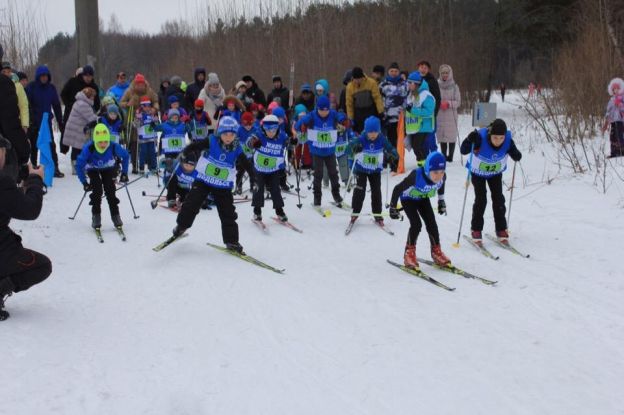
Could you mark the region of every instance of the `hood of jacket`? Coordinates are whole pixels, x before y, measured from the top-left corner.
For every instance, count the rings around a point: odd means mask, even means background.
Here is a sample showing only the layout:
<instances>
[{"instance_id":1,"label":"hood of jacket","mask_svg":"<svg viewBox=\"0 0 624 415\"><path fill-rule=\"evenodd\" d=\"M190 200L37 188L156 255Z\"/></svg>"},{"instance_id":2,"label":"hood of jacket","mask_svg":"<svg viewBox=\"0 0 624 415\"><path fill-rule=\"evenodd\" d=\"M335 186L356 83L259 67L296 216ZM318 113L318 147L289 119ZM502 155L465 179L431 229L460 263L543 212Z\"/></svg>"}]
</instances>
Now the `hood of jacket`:
<instances>
[{"instance_id":1,"label":"hood of jacket","mask_svg":"<svg viewBox=\"0 0 624 415\"><path fill-rule=\"evenodd\" d=\"M91 106L93 106L94 102L94 100L87 97L84 92L80 91L75 95L76 101L76 102L81 101L88 103Z\"/></svg>"},{"instance_id":2,"label":"hood of jacket","mask_svg":"<svg viewBox=\"0 0 624 415\"><path fill-rule=\"evenodd\" d=\"M200 86L203 87L205 82L207 78L206 79L207 74L206 73L206 69L202 67L199 67L194 70L194 82ZM199 81L198 78L199 73L204 75L204 79L203 81Z\"/></svg>"},{"instance_id":3,"label":"hood of jacket","mask_svg":"<svg viewBox=\"0 0 624 415\"><path fill-rule=\"evenodd\" d=\"M41 65L37 67L35 74L35 81L37 84L41 84L40 79L41 75L48 75L49 81L48 79L48 84L52 83L52 78L51 73L49 69L46 65Z\"/></svg>"},{"instance_id":4,"label":"hood of jacket","mask_svg":"<svg viewBox=\"0 0 624 415\"><path fill-rule=\"evenodd\" d=\"M328 96L330 92L329 86L329 82L325 79L320 79L316 81L314 85L314 93L316 96L316 86L318 85L322 86L324 91L324 95Z\"/></svg>"},{"instance_id":5,"label":"hood of jacket","mask_svg":"<svg viewBox=\"0 0 624 415\"><path fill-rule=\"evenodd\" d=\"M449 74L448 79L445 81L442 80L441 75L440 77L437 81L441 89L449 89L454 87L455 83L453 75L453 71L450 65L445 65L440 66L440 70L444 69L448 70Z\"/></svg>"}]
</instances>

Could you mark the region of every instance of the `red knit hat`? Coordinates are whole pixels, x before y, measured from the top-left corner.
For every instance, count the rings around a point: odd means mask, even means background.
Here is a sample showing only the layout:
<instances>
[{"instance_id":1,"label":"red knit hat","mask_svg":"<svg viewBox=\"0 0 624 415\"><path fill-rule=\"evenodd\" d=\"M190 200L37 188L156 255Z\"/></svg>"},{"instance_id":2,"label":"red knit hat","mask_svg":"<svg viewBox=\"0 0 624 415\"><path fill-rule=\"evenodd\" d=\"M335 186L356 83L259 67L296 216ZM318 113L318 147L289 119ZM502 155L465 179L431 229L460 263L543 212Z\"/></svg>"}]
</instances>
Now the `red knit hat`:
<instances>
[{"instance_id":1,"label":"red knit hat","mask_svg":"<svg viewBox=\"0 0 624 415\"><path fill-rule=\"evenodd\" d=\"M151 101L149 97L147 96L142 96L140 100L140 105L151 105Z\"/></svg>"},{"instance_id":2,"label":"red knit hat","mask_svg":"<svg viewBox=\"0 0 624 415\"><path fill-rule=\"evenodd\" d=\"M140 83L145 83L146 81L144 75L137 73L134 78L134 82L135 84Z\"/></svg>"},{"instance_id":3,"label":"red knit hat","mask_svg":"<svg viewBox=\"0 0 624 415\"><path fill-rule=\"evenodd\" d=\"M254 116L251 112L244 112L241 117L241 121L243 125L247 125L248 126L253 124L254 122L255 117Z\"/></svg>"},{"instance_id":4,"label":"red knit hat","mask_svg":"<svg viewBox=\"0 0 624 415\"><path fill-rule=\"evenodd\" d=\"M204 108L204 101L201 99L196 99L194 103L194 107L197 108Z\"/></svg>"}]
</instances>

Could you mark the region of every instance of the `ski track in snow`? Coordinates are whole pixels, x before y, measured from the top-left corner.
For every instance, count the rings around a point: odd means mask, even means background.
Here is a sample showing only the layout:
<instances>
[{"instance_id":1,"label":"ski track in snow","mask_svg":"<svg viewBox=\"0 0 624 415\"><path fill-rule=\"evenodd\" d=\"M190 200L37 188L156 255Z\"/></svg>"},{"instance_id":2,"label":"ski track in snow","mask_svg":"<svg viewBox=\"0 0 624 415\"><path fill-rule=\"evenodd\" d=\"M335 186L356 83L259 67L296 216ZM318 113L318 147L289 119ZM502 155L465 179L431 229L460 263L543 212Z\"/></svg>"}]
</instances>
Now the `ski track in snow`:
<instances>
[{"instance_id":1,"label":"ski track in snow","mask_svg":"<svg viewBox=\"0 0 624 415\"><path fill-rule=\"evenodd\" d=\"M460 249L450 247L457 235L466 176L458 152L448 166L447 217L437 216L443 248L458 267L499 282L495 288L422 265L423 271L458 290L450 293L387 265L386 259L401 261L409 221L386 221L397 235L390 237L362 218L348 237L343 236L349 213L333 207L331 218L322 218L306 203L298 210L296 196L286 195L286 213L303 235L267 220L268 232L263 235L249 219L252 214L250 203L236 204L241 242L249 254L287 271L282 276L210 249L205 242L222 243L217 211L201 211L187 237L156 254L151 248L168 237L175 224L175 214L164 209L152 210L141 192L158 193L155 177L140 181L129 187L140 219L134 221L125 191L118 194L128 242L121 242L107 215L103 213L103 244L98 243L90 227L89 206L85 203L74 221L68 220L83 192L74 176L58 179L45 197L43 212L37 222L11 222L27 246L51 257L55 269L48 281L6 301L12 318L0 324L0 340L6 353L1 367L2 400L0 414L413 414L624 414L624 322L624 284L619 263L624 223L621 184L615 182L607 195L599 194L589 176L564 178L537 189L549 150L544 143L529 153L528 143L536 140L523 132L514 137L523 155L522 165L531 186L524 186L518 168L510 228L512 245L532 256L524 260L484 240L499 262L484 257L462 239ZM520 102L515 90L498 110L512 128L527 120L513 104ZM427 233L420 235L417 254L429 259ZM473 188L469 190L463 233L469 232ZM489 198L484 232L494 232ZM462 139L471 129L469 116L460 117ZM60 154L64 172L70 172L69 159ZM559 169L548 162L546 168L554 177ZM407 168L415 166L412 153L407 154ZM268 218L273 212L268 200L263 213ZM511 184L511 167L505 174L505 183ZM390 178L390 192L400 178ZM324 202L329 202L330 192L324 188ZM370 197L367 193L365 212L370 210Z\"/></svg>"}]
</instances>

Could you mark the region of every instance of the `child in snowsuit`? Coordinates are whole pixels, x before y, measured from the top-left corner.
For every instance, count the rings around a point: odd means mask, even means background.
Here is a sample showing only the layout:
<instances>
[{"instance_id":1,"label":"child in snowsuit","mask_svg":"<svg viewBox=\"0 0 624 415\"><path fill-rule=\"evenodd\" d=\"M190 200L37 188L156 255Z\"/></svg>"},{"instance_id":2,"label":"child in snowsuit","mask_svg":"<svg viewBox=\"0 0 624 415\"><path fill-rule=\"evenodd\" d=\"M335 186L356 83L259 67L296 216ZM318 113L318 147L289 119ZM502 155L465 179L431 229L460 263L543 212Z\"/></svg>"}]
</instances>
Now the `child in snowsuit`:
<instances>
[{"instance_id":1,"label":"child in snowsuit","mask_svg":"<svg viewBox=\"0 0 624 415\"><path fill-rule=\"evenodd\" d=\"M290 144L290 139L293 135L291 130L287 128L288 123L288 119L286 113L284 109L278 105L271 113L279 120L280 133L286 134L289 139L289 143L286 147L287 151L287 160L292 160L292 150ZM287 174L286 169L281 169L280 185L281 189L286 192L290 191L290 187L287 182Z\"/></svg>"},{"instance_id":2,"label":"child in snowsuit","mask_svg":"<svg viewBox=\"0 0 624 415\"><path fill-rule=\"evenodd\" d=\"M350 222L355 222L361 212L366 192L366 187L367 179L371 187L371 203L372 211L376 221L383 225L382 208L381 174L385 160L391 161L398 158L398 154L392 145L381 132L381 124L379 119L374 116L370 116L365 120L363 133L357 138L349 144L349 150L354 156L354 175L356 182L352 199L353 215Z\"/></svg>"},{"instance_id":3,"label":"child in snowsuit","mask_svg":"<svg viewBox=\"0 0 624 415\"><path fill-rule=\"evenodd\" d=\"M121 227L123 223L120 217L118 205L119 201L115 195L116 189L114 181L116 158L121 158L122 166L122 173L120 179L122 183L128 183L128 173L129 153L117 143L111 143L110 134L107 127L100 122L93 131L93 140L84 146L76 162L77 175L86 193L91 191L90 200L92 207L92 227L96 229L101 228L101 201L103 193L106 195L112 220L115 227Z\"/></svg>"},{"instance_id":4,"label":"child in snowsuit","mask_svg":"<svg viewBox=\"0 0 624 415\"><path fill-rule=\"evenodd\" d=\"M288 220L283 210L284 202L281 194L280 181L285 166L284 151L289 143L289 137L281 130L278 118L274 115L266 115L262 121L260 130L256 131L250 138L248 142L249 147L255 149L253 157L254 161L255 175L256 182L253 197L252 205L254 208L254 221L262 221L262 217L261 210L264 205L265 186L268 185L274 208L279 219L285 222Z\"/></svg>"},{"instance_id":5,"label":"child in snowsuit","mask_svg":"<svg viewBox=\"0 0 624 415\"><path fill-rule=\"evenodd\" d=\"M177 225L172 232L174 236L179 237L191 226L202 205L209 194L213 196L221 222L222 235L226 248L243 254L243 247L240 245L238 227L236 222L237 216L233 200L232 188L234 184L236 172L235 165L237 161L242 162L250 177L254 176L253 167L246 157L240 144L237 135L239 124L231 117L224 117L220 120L216 135L212 135L208 139L195 142L186 147L183 152L184 158L193 153L200 153L196 167L197 176L185 201L182 205L177 218Z\"/></svg>"},{"instance_id":6,"label":"child in snowsuit","mask_svg":"<svg viewBox=\"0 0 624 415\"><path fill-rule=\"evenodd\" d=\"M418 167L414 170L401 182L394 188L390 204L389 214L392 219L399 219L400 215L397 204L400 196L403 209L410 222L404 257L404 266L414 269L419 269L416 253L416 242L422 227L421 217L425 224L431 246L431 256L436 265L446 266L451 262L441 250L439 233L434 213L429 199L434 196L438 189L442 186L446 162L445 156L436 151L429 154L426 159L423 167Z\"/></svg>"},{"instance_id":7,"label":"child in snowsuit","mask_svg":"<svg viewBox=\"0 0 624 415\"><path fill-rule=\"evenodd\" d=\"M240 124L241 120L241 116L244 109L245 108L242 102L236 97L231 95L224 96L222 108L221 106L218 111L219 114L218 119L228 116L233 118Z\"/></svg>"},{"instance_id":8,"label":"child in snowsuit","mask_svg":"<svg viewBox=\"0 0 624 415\"><path fill-rule=\"evenodd\" d=\"M138 132L139 152L139 166L137 170L142 172L146 163L151 173L156 173L157 169L157 158L155 144L158 136L153 127L158 118L153 114L151 104L149 97L143 96L140 102L141 107L136 113L134 122Z\"/></svg>"},{"instance_id":9,"label":"child in snowsuit","mask_svg":"<svg viewBox=\"0 0 624 415\"><path fill-rule=\"evenodd\" d=\"M208 136L209 131L209 127L212 123L209 116L204 110L204 101L200 99L196 99L194 103L194 112L188 123L189 127L191 140L194 141L206 139Z\"/></svg>"},{"instance_id":10,"label":"child in snowsuit","mask_svg":"<svg viewBox=\"0 0 624 415\"><path fill-rule=\"evenodd\" d=\"M175 208L180 206L185 200L190 190L197 175L197 171L195 169L197 159L195 154L189 154L185 157L182 153L178 159L177 166L172 175L172 176L167 185L167 199L169 208ZM178 199L176 202L176 196Z\"/></svg>"},{"instance_id":11,"label":"child in snowsuit","mask_svg":"<svg viewBox=\"0 0 624 415\"><path fill-rule=\"evenodd\" d=\"M349 121L344 114L330 109L330 105L329 98L325 96L318 97L316 110L308 114L296 123L295 129L300 132L307 133L307 140L313 158L314 176L313 187L314 199L313 206L321 206L323 167L327 168L331 184L331 190L335 203L339 206L342 202L342 198L340 194L340 185L336 167L337 165L335 150L338 132L338 125L342 125L345 129L350 127Z\"/></svg>"},{"instance_id":12,"label":"child in snowsuit","mask_svg":"<svg viewBox=\"0 0 624 415\"><path fill-rule=\"evenodd\" d=\"M514 143L511 133L502 119L496 119L489 127L472 131L462 143L460 150L463 155L472 153L467 162L466 167L471 171L471 180L475 193L475 200L473 206L471 229L471 234L474 241L480 243L482 239L482 233L484 222L483 217L487 203L487 195L486 184L490 187L496 234L501 242L506 242L509 236L507 228L505 200L502 185L502 173L506 170L508 156L517 162L521 159L522 155Z\"/></svg>"},{"instance_id":13,"label":"child in snowsuit","mask_svg":"<svg viewBox=\"0 0 624 415\"><path fill-rule=\"evenodd\" d=\"M255 117L251 112L244 112L241 117L241 124L238 131L239 140L246 156L250 163L253 156L253 151L247 144L250 137L255 134L257 129ZM234 194L241 195L243 191L242 187L245 170L243 165L237 162L236 167L237 171L236 178L236 186ZM250 189L253 189L254 182L250 179Z\"/></svg>"}]
</instances>

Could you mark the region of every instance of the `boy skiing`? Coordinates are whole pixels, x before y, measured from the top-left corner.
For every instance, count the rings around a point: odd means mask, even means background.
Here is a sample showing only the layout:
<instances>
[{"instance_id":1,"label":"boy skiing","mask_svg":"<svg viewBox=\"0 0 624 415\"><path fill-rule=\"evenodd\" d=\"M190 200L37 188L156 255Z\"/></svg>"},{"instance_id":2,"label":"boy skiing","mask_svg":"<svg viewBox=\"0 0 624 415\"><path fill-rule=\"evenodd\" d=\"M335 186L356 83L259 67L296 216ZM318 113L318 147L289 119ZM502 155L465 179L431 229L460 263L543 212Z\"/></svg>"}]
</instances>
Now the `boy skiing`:
<instances>
[{"instance_id":1,"label":"boy skiing","mask_svg":"<svg viewBox=\"0 0 624 415\"><path fill-rule=\"evenodd\" d=\"M182 153L178 159L179 161L176 168L173 172L172 176L167 185L167 197L168 207L171 209L179 208L186 198L190 190L197 175L197 171L195 169L197 159L195 154L189 154L185 157Z\"/></svg>"},{"instance_id":2,"label":"boy skiing","mask_svg":"<svg viewBox=\"0 0 624 415\"><path fill-rule=\"evenodd\" d=\"M106 195L113 224L117 229L124 225L119 215L118 200L115 195L116 189L114 181L116 158L121 158L122 166L122 173L120 179L122 183L128 183L128 173L129 153L117 143L111 143L109 129L102 123L96 125L93 131L93 140L85 145L77 159L76 164L77 175L84 188L85 192L91 192L90 198L92 207L92 228L99 230L101 226L101 201L103 193Z\"/></svg>"},{"instance_id":3,"label":"boy skiing","mask_svg":"<svg viewBox=\"0 0 624 415\"><path fill-rule=\"evenodd\" d=\"M172 232L174 237L180 237L191 226L203 203L209 194L213 196L221 222L223 240L227 249L242 254L243 248L239 242L238 227L236 221L237 215L234 207L232 189L234 185L236 172L235 165L237 161L242 163L251 178L254 174L252 166L246 157L238 140L237 134L239 125L234 118L228 116L221 118L216 134L211 136L206 140L202 140L191 144L184 149L183 156L188 157L194 153L200 153L196 167L197 176L185 201L182 205L177 218L177 225Z\"/></svg>"},{"instance_id":4,"label":"boy skiing","mask_svg":"<svg viewBox=\"0 0 624 415\"><path fill-rule=\"evenodd\" d=\"M194 112L188 123L189 123L190 135L192 141L202 140L207 138L209 133L208 129L212 124L209 116L204 110L204 101L200 99L196 99L194 103Z\"/></svg>"},{"instance_id":5,"label":"boy skiing","mask_svg":"<svg viewBox=\"0 0 624 415\"><path fill-rule=\"evenodd\" d=\"M366 192L366 186L367 180L370 184L371 190L371 204L374 217L378 224L383 225L382 208L381 175L385 161L391 162L398 159L398 154L392 145L381 132L381 124L379 119L374 116L369 116L364 123L364 130L360 136L349 144L349 148L354 155L354 176L356 183L353 194L352 202L353 214L351 218L351 223L354 223L358 218L362 208Z\"/></svg>"},{"instance_id":6,"label":"boy skiing","mask_svg":"<svg viewBox=\"0 0 624 415\"><path fill-rule=\"evenodd\" d=\"M342 198L340 194L340 187L337 169L336 150L335 150L337 139L338 129L343 130L350 127L349 121L344 114L330 109L330 102L327 96L318 97L316 110L306 115L296 123L295 129L299 132L307 133L307 140L313 159L314 177L313 186L314 200L313 205L317 208L321 207L323 167L327 168L331 184L331 190L333 198L337 206L342 207Z\"/></svg>"},{"instance_id":7,"label":"boy skiing","mask_svg":"<svg viewBox=\"0 0 624 415\"><path fill-rule=\"evenodd\" d=\"M416 254L416 242L422 227L421 217L425 224L431 246L431 257L438 266L448 266L451 262L441 250L439 232L432 206L429 199L434 196L438 189L442 186L446 164L446 158L440 153L436 151L429 154L426 159L423 167L418 167L414 170L401 182L394 188L390 204L389 214L392 219L400 219L397 203L400 197L403 209L410 222L404 257L404 266L418 270L419 266Z\"/></svg>"},{"instance_id":8,"label":"boy skiing","mask_svg":"<svg viewBox=\"0 0 624 415\"><path fill-rule=\"evenodd\" d=\"M137 170L142 174L146 163L150 172L157 173L157 159L155 147L155 143L157 139L157 133L154 129L153 126L157 119L153 111L149 97L143 96L140 102L141 107L137 112L135 119L135 125L138 131L139 145L138 151L139 153L139 167Z\"/></svg>"},{"instance_id":9,"label":"boy skiing","mask_svg":"<svg viewBox=\"0 0 624 415\"><path fill-rule=\"evenodd\" d=\"M241 117L241 124L238 131L239 140L246 156L250 163L252 163L253 151L248 145L249 138L256 133L257 129L255 117L251 112L244 112ZM242 186L245 169L241 163L237 163L236 166L237 171L236 178L236 185L234 194L241 195L243 192ZM250 190L253 190L254 182L250 177Z\"/></svg>"},{"instance_id":10,"label":"boy skiing","mask_svg":"<svg viewBox=\"0 0 624 415\"><path fill-rule=\"evenodd\" d=\"M289 143L288 136L281 130L278 118L274 115L266 115L262 121L260 129L248 140L248 146L255 149L253 156L254 162L254 167L256 172L253 198L252 205L254 208L254 222L262 222L262 214L261 210L264 205L265 186L268 185L274 208L279 219L283 222L287 222L288 219L283 209L284 203L281 193L280 180L285 167L284 152Z\"/></svg>"},{"instance_id":11,"label":"boy skiing","mask_svg":"<svg viewBox=\"0 0 624 415\"><path fill-rule=\"evenodd\" d=\"M120 144L121 142L120 138L123 127L123 122L120 116L119 109L117 105L111 104L106 107L106 112L99 118L99 122L103 124L108 128L112 142Z\"/></svg>"},{"instance_id":12,"label":"boy skiing","mask_svg":"<svg viewBox=\"0 0 624 415\"><path fill-rule=\"evenodd\" d=\"M522 155L514 143L511 133L502 119L495 119L489 127L472 131L462 143L460 149L462 155L472 153L465 166L471 171L471 180L475 193L475 200L473 206L471 229L471 235L474 242L480 244L482 240L482 232L484 224L483 217L487 203L487 195L486 184L490 187L496 234L500 242L507 243L509 235L507 228L505 200L502 185L502 173L506 170L508 157L517 162L521 159Z\"/></svg>"}]
</instances>

